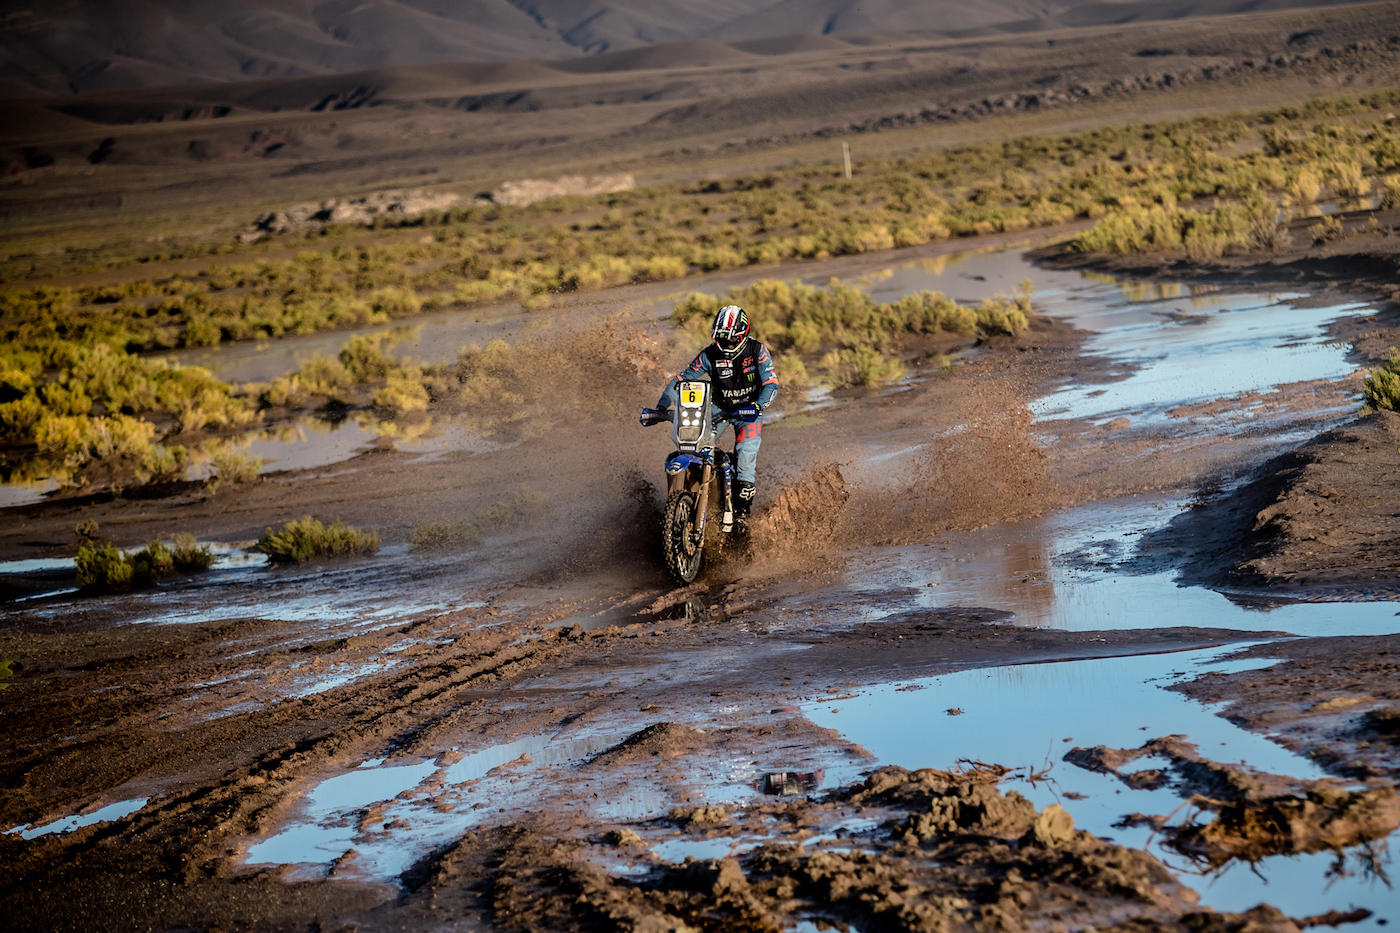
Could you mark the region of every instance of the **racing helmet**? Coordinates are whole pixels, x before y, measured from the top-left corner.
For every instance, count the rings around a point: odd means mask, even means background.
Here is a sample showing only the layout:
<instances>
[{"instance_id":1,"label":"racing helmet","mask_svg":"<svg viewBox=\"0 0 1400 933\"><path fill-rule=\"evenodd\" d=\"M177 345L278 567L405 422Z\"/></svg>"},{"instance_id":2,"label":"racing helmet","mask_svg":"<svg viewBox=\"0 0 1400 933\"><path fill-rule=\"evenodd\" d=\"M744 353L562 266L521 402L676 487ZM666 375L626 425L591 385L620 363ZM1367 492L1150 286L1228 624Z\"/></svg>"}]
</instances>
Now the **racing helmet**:
<instances>
[{"instance_id":1,"label":"racing helmet","mask_svg":"<svg viewBox=\"0 0 1400 933\"><path fill-rule=\"evenodd\" d=\"M726 305L718 311L712 330L712 338L716 346L724 355L731 357L737 354L750 332L750 327L747 313L738 305Z\"/></svg>"}]
</instances>

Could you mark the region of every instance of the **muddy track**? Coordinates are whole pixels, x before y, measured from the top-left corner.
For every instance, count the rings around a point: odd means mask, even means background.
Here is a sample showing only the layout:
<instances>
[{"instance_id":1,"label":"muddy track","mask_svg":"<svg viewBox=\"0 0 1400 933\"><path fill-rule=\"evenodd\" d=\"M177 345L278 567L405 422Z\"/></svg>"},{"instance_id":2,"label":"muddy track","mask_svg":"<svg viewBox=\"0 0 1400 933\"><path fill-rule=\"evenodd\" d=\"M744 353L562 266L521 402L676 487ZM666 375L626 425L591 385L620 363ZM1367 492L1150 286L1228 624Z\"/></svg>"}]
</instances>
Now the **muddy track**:
<instances>
[{"instance_id":1,"label":"muddy track","mask_svg":"<svg viewBox=\"0 0 1400 933\"><path fill-rule=\"evenodd\" d=\"M52 929L87 929L98 915L128 929L236 926L384 928L445 922L468 928L693 927L771 929L808 917L873 926L1001 928L1034 922L1109 923L1137 915L1168 926L1223 927L1246 919L1197 909L1176 880L1149 857L1087 837L1050 809L1019 801L992 778L871 771L873 753L801 711L815 703L833 714L865 688L971 669L1080 659L1142 657L1282 636L1200 625L1165 604L1147 628L1090 632L1027 627L1003 605L1041 571L1010 560L988 599L929 598L931 581L889 563L900 548L958 548L953 533L1039 517L1126 491L1186 490L1222 469L1239 471L1269 439L1205 436L1185 446L1167 426L1126 430L1074 420L1038 427L1020 404L1069 382L1111 385L1122 365L1078 353L1084 335L1045 319L1016 341L989 342L945 377L915 381L892 394L853 394L818 412L817 429L776 425L763 452L772 474L750 549L724 549L699 585L669 591L652 552L655 504L645 495L659 456L630 442L611 446L606 497L594 475L567 475L548 485L556 510L467 554L425 557L404 550L407 527L466 507L438 493L471 484L474 504L550 478L547 440L446 463L383 453L354 463L352 479L294 474L197 505L201 537L235 534L284 518L289 490L303 509L332 504L353 521L385 522L394 551L366 561L286 571L243 570L215 583L98 599L53 595L2 617L0 658L18 658L15 681L0 693L0 716L13 723L12 756L0 765L0 821L35 824L120 799L150 799L127 818L29 840L0 835L0 895L15 914ZM320 817L313 804L318 787L365 767L428 772L419 785ZM249 860L250 848L306 825L344 835L344 851L318 872ZM174 499L103 506L103 524L135 540L181 515L190 503ZM62 540L76 513L63 503L27 511L26 538ZM753 843L738 857L662 858L666 844L701 853L732 838ZM450 780L450 770L482 749L511 756ZM580 746L563 761L532 761L521 740L544 760L555 740ZM402 846L406 867L376 868L389 844ZM743 807L706 802L713 786L749 802ZM810 790L824 772L851 776L843 786ZM1291 922L1266 909L1251 920L1284 930ZM602 427L550 439L584 446ZM453 607L416 609L426 590ZM1307 403L1285 416L1307 425Z\"/></svg>"}]
</instances>

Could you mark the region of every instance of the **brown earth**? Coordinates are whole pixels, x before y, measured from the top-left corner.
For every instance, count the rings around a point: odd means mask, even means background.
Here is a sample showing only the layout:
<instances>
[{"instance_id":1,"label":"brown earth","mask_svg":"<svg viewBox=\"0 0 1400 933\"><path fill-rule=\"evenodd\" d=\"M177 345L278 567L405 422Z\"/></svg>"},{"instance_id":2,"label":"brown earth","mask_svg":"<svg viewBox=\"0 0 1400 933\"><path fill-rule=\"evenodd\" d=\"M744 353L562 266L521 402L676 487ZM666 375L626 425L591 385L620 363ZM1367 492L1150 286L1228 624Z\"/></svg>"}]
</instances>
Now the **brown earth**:
<instances>
[{"instance_id":1,"label":"brown earth","mask_svg":"<svg viewBox=\"0 0 1400 933\"><path fill-rule=\"evenodd\" d=\"M1269 907L1246 919L1204 910L1155 859L1078 833L1064 810L1035 808L995 786L996 770L958 775L890 770L810 799L696 808L699 776L718 761L751 760L762 773L810 776L869 756L792 711L816 696L837 704L853 684L906 679L972 667L1183 650L1261 636L1213 629L1077 632L1020 628L993 605L916 609L908 592L852 593L841 570L860 548L1027 517L1093 493L1063 476L1078 434L1067 428L1052 458L1034 441L1020 399L1096 368L1076 355L1081 334L1040 318L1023 337L989 343L945 377L921 381L895 396L853 394L821 415L821 432L774 423L764 460L784 482L765 491L753 542L763 560L726 548L695 587L669 590L651 552L656 493L647 485L657 454L619 446L609 467L642 493L635 499L596 496L596 474L558 474L545 453L597 435L541 415L545 432L503 450L428 461L384 450L339 469L278 473L248 488L181 491L156 499L61 501L16 510L0 536L3 554L67 551L74 523L92 517L116 540L133 543L177 525L214 541L252 537L294 507L382 528L393 546L419 521L471 511L522 484L548 489L556 510L467 554L416 555L269 573L258 609L220 612L220 583L201 598L200 581L104 599L43 598L0 615L0 658L13 659L0 710L10 727L10 753L0 765L0 826L34 824L122 799L151 798L129 818L28 841L0 835L7 871L0 892L10 914L47 929L85 929L99 915L116 928L384 928L444 922L468 929L629 928L777 929L802 917L920 929L1126 922L1198 929L1298 926ZM632 734L543 784L488 802L490 818L422 856L393 887L358 866L354 848L322 878L243 864L249 845L295 817L297 801L324 779L386 754L391 765L430 761L449 768L468 749L590 725ZM751 833L766 841L739 859L666 864L646 847L677 834L682 840ZM873 438L890 450L927 443L931 432L957 422L968 427L893 474L862 468ZM599 815L593 802L641 786L667 802L660 815ZM1205 450L1192 467L1164 441L1162 482L1252 448ZM195 608L177 625L139 621L166 596ZM638 431L624 399L598 409L609 431ZM989 458L1017 466L974 490L967 482ZM412 609L421 590L455 595L456 607ZM330 609L344 591L365 593L365 604L342 618ZM377 804L355 816L367 840L380 831ZM400 605L388 623L365 625L363 612ZM816 830L836 834L830 846L793 846ZM642 876L618 876L618 859L636 861ZM651 372L629 391L655 393ZM880 625L860 624L861 611L880 611ZM847 823L871 819L878 828L849 832ZM495 775L532 764L524 755ZM438 807L460 806L445 789Z\"/></svg>"},{"instance_id":2,"label":"brown earth","mask_svg":"<svg viewBox=\"0 0 1400 933\"><path fill-rule=\"evenodd\" d=\"M1310 756L1337 774L1358 778L1394 777L1400 770L1400 745L1397 741L1397 706L1400 702L1400 635L1317 638L1255 646L1240 652L1241 657L1281 659L1278 664L1263 669L1231 674L1210 674L1175 688L1205 702L1225 702L1224 716L1250 729L1269 735L1284 746Z\"/></svg>"}]
</instances>

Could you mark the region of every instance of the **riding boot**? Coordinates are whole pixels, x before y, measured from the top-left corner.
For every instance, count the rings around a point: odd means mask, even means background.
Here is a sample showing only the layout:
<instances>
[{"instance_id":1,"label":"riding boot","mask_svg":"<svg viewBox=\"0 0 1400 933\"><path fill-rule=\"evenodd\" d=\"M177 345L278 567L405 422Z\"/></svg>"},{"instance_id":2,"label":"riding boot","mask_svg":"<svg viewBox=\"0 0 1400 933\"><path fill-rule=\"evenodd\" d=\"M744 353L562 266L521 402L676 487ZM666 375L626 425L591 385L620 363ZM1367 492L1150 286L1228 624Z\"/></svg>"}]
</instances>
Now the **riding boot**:
<instances>
[{"instance_id":1,"label":"riding boot","mask_svg":"<svg viewBox=\"0 0 1400 933\"><path fill-rule=\"evenodd\" d=\"M742 531L747 531L752 505L756 490L755 483L740 480L736 484L735 516L737 528Z\"/></svg>"}]
</instances>

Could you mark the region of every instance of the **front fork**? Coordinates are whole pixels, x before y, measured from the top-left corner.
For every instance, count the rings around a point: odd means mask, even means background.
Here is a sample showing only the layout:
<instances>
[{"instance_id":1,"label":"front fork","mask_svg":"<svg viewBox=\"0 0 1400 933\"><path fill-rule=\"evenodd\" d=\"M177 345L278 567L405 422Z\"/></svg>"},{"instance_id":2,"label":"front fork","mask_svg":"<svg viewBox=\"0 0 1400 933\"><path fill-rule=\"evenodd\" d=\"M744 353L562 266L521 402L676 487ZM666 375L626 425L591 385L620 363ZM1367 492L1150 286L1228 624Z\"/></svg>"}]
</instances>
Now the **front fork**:
<instances>
[{"instance_id":1,"label":"front fork","mask_svg":"<svg viewBox=\"0 0 1400 933\"><path fill-rule=\"evenodd\" d=\"M733 483L734 469L731 456L721 451L707 458L702 470L701 485L697 507L701 517L697 534L702 540L707 516L707 500L714 476L715 461L718 461L721 490L721 530L727 533L733 530L734 519L733 496Z\"/></svg>"},{"instance_id":2,"label":"front fork","mask_svg":"<svg viewBox=\"0 0 1400 933\"><path fill-rule=\"evenodd\" d=\"M733 483L734 469L731 456L724 451L707 453L701 467L696 509L698 518L692 532L694 543L702 542L708 519L708 499L715 473L716 461L718 461L721 490L721 527L724 532L732 532L734 519L733 500ZM668 495L684 485L685 472L670 475Z\"/></svg>"}]
</instances>

